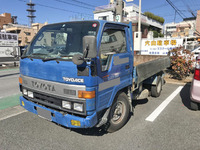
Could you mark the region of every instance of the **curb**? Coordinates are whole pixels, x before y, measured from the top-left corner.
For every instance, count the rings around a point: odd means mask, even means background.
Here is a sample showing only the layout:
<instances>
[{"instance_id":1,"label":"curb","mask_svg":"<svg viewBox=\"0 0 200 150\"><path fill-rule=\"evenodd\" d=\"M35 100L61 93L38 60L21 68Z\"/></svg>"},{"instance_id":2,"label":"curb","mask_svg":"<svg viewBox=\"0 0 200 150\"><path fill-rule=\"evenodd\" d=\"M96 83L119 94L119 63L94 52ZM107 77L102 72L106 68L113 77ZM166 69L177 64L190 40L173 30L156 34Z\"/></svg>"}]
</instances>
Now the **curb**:
<instances>
[{"instance_id":1,"label":"curb","mask_svg":"<svg viewBox=\"0 0 200 150\"><path fill-rule=\"evenodd\" d=\"M167 81L165 78L166 83L170 84L183 85L183 86L187 84L190 85L191 85L191 82L186 83L182 82L183 83L174 81Z\"/></svg>"}]
</instances>

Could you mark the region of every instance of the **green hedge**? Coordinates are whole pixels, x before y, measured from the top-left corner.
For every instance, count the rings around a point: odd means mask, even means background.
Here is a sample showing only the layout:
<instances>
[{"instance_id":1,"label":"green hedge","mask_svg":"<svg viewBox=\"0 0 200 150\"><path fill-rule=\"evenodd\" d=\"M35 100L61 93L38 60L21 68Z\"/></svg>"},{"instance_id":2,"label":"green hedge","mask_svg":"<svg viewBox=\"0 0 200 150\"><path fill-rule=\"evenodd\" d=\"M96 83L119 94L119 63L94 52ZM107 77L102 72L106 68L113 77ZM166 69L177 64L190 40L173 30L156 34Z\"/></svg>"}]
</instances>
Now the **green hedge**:
<instances>
[{"instance_id":1,"label":"green hedge","mask_svg":"<svg viewBox=\"0 0 200 150\"><path fill-rule=\"evenodd\" d=\"M164 35L163 34L156 31L153 31L153 37L156 38L160 37L164 37Z\"/></svg>"},{"instance_id":2,"label":"green hedge","mask_svg":"<svg viewBox=\"0 0 200 150\"><path fill-rule=\"evenodd\" d=\"M164 19L163 17L157 16L150 12L144 12L144 15L147 16L147 17L157 21L163 24L165 20Z\"/></svg>"}]
</instances>

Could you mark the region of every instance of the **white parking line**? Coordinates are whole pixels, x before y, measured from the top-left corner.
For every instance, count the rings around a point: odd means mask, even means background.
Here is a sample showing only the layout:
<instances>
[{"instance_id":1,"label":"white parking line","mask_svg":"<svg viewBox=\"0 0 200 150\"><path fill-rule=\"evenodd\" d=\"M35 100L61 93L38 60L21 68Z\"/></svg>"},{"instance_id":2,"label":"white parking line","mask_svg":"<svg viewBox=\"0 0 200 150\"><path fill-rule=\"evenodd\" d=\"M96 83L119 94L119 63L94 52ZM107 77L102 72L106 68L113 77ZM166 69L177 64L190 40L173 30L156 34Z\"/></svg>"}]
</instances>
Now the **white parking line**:
<instances>
[{"instance_id":1,"label":"white parking line","mask_svg":"<svg viewBox=\"0 0 200 150\"><path fill-rule=\"evenodd\" d=\"M21 114L27 112L27 110L23 110L23 111L13 114L10 115L2 118L0 118L0 121L13 117Z\"/></svg>"},{"instance_id":2,"label":"white parking line","mask_svg":"<svg viewBox=\"0 0 200 150\"><path fill-rule=\"evenodd\" d=\"M165 108L175 97L181 90L183 87L184 86L179 86L171 95L158 106L145 120L148 121L153 122Z\"/></svg>"}]
</instances>

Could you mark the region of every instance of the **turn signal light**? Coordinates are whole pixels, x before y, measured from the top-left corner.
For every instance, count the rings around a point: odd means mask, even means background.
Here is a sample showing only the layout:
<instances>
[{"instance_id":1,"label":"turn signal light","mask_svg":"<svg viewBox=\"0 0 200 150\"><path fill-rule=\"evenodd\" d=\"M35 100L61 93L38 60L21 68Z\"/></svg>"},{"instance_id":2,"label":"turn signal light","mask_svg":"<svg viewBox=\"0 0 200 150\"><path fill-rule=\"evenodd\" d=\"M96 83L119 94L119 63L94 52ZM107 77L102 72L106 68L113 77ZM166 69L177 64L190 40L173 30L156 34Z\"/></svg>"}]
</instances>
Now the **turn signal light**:
<instances>
[{"instance_id":1,"label":"turn signal light","mask_svg":"<svg viewBox=\"0 0 200 150\"><path fill-rule=\"evenodd\" d=\"M78 91L78 98L82 98L89 99L95 98L95 91Z\"/></svg>"},{"instance_id":2,"label":"turn signal light","mask_svg":"<svg viewBox=\"0 0 200 150\"><path fill-rule=\"evenodd\" d=\"M71 125L76 126L81 126L81 125L80 121L75 120L71 120Z\"/></svg>"},{"instance_id":3,"label":"turn signal light","mask_svg":"<svg viewBox=\"0 0 200 150\"><path fill-rule=\"evenodd\" d=\"M23 78L19 77L19 83L22 84L22 79Z\"/></svg>"}]
</instances>

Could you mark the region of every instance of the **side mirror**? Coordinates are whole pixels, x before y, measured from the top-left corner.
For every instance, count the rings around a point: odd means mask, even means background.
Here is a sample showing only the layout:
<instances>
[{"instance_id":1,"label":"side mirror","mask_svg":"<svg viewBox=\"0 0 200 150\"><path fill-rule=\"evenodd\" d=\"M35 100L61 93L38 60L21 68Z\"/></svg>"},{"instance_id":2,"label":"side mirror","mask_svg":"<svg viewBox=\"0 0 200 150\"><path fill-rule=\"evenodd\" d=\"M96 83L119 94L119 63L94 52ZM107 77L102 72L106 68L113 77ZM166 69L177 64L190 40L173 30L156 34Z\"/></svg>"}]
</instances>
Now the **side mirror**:
<instances>
[{"instance_id":1,"label":"side mirror","mask_svg":"<svg viewBox=\"0 0 200 150\"><path fill-rule=\"evenodd\" d=\"M77 54L73 56L72 60L74 64L79 65L83 64L84 61L88 59L95 58L97 54L96 47L97 43L96 45L96 37L94 36L84 36L83 39L83 55Z\"/></svg>"},{"instance_id":2,"label":"side mirror","mask_svg":"<svg viewBox=\"0 0 200 150\"><path fill-rule=\"evenodd\" d=\"M83 58L95 58L97 54L96 45L97 45L96 41L96 37L94 36L84 36L83 39Z\"/></svg>"}]
</instances>

